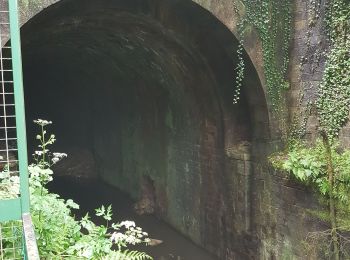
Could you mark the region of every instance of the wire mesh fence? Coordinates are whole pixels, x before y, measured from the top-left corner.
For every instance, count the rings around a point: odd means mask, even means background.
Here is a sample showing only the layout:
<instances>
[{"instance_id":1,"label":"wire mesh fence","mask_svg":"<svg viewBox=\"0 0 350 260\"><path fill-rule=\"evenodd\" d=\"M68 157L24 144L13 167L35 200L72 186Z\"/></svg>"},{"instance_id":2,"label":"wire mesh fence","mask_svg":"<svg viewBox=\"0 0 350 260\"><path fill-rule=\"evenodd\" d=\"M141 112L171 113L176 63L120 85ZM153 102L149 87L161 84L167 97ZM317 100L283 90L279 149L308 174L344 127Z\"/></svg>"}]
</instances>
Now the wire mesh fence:
<instances>
[{"instance_id":1,"label":"wire mesh fence","mask_svg":"<svg viewBox=\"0 0 350 260\"><path fill-rule=\"evenodd\" d=\"M39 260L33 226L29 213L29 196L27 166L26 137L25 128L24 107L22 77L22 71L20 47L20 41L17 8L17 0L0 0L0 260L29 259Z\"/></svg>"},{"instance_id":2,"label":"wire mesh fence","mask_svg":"<svg viewBox=\"0 0 350 260\"><path fill-rule=\"evenodd\" d=\"M24 249L23 244L23 230L21 221L11 221L4 223L0 223L0 260L12 260L23 259L23 253Z\"/></svg>"},{"instance_id":3,"label":"wire mesh fence","mask_svg":"<svg viewBox=\"0 0 350 260\"><path fill-rule=\"evenodd\" d=\"M2 47L0 53L0 118L0 199L12 199L18 197L20 185L19 176L18 157L16 126L15 110L14 87L11 48L11 43L9 39L10 31L10 16L8 8L8 0L0 0L0 47Z\"/></svg>"},{"instance_id":4,"label":"wire mesh fence","mask_svg":"<svg viewBox=\"0 0 350 260\"><path fill-rule=\"evenodd\" d=\"M16 126L14 89L12 60L10 36L10 15L8 7L8 0L0 0L0 86L0 200L14 199L18 197L20 193L20 180L18 164L18 156ZM0 260L11 259L23 259L23 234L22 221L9 221L0 223Z\"/></svg>"}]
</instances>

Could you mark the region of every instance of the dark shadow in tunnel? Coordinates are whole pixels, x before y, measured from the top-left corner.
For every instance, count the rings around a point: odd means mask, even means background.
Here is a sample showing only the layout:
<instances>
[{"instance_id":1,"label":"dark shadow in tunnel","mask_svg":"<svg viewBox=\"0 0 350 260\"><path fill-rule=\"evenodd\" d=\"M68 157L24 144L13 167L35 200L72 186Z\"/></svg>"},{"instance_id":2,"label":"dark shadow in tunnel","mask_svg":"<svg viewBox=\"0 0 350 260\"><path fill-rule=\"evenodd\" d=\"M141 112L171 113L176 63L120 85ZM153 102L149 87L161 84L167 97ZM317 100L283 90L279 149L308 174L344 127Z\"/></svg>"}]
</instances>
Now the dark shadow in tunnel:
<instances>
[{"instance_id":1,"label":"dark shadow in tunnel","mask_svg":"<svg viewBox=\"0 0 350 260\"><path fill-rule=\"evenodd\" d=\"M269 139L268 116L264 93L255 69L245 52L246 75L243 85L241 101L238 105L232 105L232 95L235 76L234 71L238 41L226 27L207 11L190 1L150 0L116 1L64 0L43 11L22 27L22 39L25 89L29 140L33 140L36 132L31 123L33 119L42 118L54 121L52 129L58 139L56 150L69 153L69 158L56 169L56 173L77 178L97 178L128 192L133 198L141 200L145 198L141 180L148 178L154 187L152 197L156 201L150 201L155 214L169 223L179 231L218 256L222 256L230 250L239 256L254 255L251 221L252 198L250 193L251 177L250 162L258 159L262 154L258 147ZM236 204L238 210L226 206Z\"/></svg>"}]
</instances>

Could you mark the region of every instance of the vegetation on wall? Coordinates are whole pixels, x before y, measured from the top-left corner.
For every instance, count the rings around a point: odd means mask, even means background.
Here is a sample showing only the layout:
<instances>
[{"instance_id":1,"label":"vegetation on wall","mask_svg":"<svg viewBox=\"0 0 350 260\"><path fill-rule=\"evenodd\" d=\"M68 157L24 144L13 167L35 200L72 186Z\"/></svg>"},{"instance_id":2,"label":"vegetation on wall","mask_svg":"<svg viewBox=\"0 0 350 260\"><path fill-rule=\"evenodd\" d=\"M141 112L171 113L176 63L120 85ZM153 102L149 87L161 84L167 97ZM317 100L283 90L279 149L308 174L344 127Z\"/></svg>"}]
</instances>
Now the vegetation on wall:
<instances>
[{"instance_id":1,"label":"vegetation on wall","mask_svg":"<svg viewBox=\"0 0 350 260\"><path fill-rule=\"evenodd\" d=\"M343 233L350 230L350 224L342 225L348 217L350 210L349 204L350 192L350 151L339 146L338 137L340 130L348 120L350 109L350 14L350 5L348 0L337 0L328 2L326 21L330 47L323 79L319 87L316 103L316 111L319 124L320 139L314 144L307 145L300 139L290 141L285 152L274 154L270 159L275 168L290 172L296 179L307 185L311 185L322 195L328 207L328 219L332 228L328 231L314 232L313 238L318 246L325 250L324 244L318 243L320 239L328 238L327 244L332 246L325 252L333 259L350 258L348 250L350 238Z\"/></svg>"},{"instance_id":2,"label":"vegetation on wall","mask_svg":"<svg viewBox=\"0 0 350 260\"><path fill-rule=\"evenodd\" d=\"M295 142L288 152L288 156L283 158L285 154L281 153L271 158L271 161L275 168L282 169L292 173L296 179L311 185L322 195L330 195L330 186L328 181L327 168L327 155L322 140L318 139L315 145L309 148L304 142ZM344 151L342 152L338 151L339 145L334 143L331 148L333 157L335 177L334 186L334 190L336 190L334 197L346 207L350 201L350 151Z\"/></svg>"},{"instance_id":3,"label":"vegetation on wall","mask_svg":"<svg viewBox=\"0 0 350 260\"><path fill-rule=\"evenodd\" d=\"M321 218L331 223L332 228L326 231L318 232L313 232L307 239L309 243L309 247L317 247L323 254L335 259L340 256L346 257L350 257L349 246L349 237L343 233L350 230L350 222L342 219L348 218L350 198L350 150L341 151L337 142L328 147L324 140L318 139L314 146L309 146L304 142L300 141L296 141L291 145L287 151L278 153L271 156L270 160L275 168L291 173L294 179L312 187L322 196L323 200L328 206L328 216ZM323 241L325 237L329 237L326 244L321 244L319 240ZM330 168L331 166L332 175L330 175Z\"/></svg>"},{"instance_id":4,"label":"vegetation on wall","mask_svg":"<svg viewBox=\"0 0 350 260\"><path fill-rule=\"evenodd\" d=\"M350 18L350 4L348 0L334 0L329 3L327 15L327 29L330 40L330 52L327 61L323 81L320 86L317 103L317 110L318 112L320 125L323 131L325 131L330 138L336 137L342 127L348 119L350 102Z\"/></svg>"},{"instance_id":5,"label":"vegetation on wall","mask_svg":"<svg viewBox=\"0 0 350 260\"><path fill-rule=\"evenodd\" d=\"M293 129L286 151L274 155L270 158L274 167L290 172L295 178L305 184L314 187L326 200L328 207L328 213L331 229L327 235L331 240L331 248L327 251L337 260L346 254L345 250L341 250L345 243L341 232L350 229L350 227L339 227L337 218L341 212L349 212L350 184L350 152L341 150L338 145L337 138L339 132L348 120L350 108L350 5L348 0L328 1L326 20L330 47L323 79L319 87L317 100L315 104L320 127L320 138L314 145L308 146L301 140L306 128L307 119L302 120L302 129ZM240 46L237 51L238 57L238 63L236 69L236 83L233 102L238 102L245 69L243 57L243 49L245 32L253 27L257 32L262 44L264 68L268 97L274 110L278 112L283 111L284 99L283 91L289 87L285 78L289 62L288 53L291 30L291 3L287 0L280 1L264 0L258 2L246 0L235 1L235 11L242 18L237 26L240 37ZM320 2L310 0L311 12L308 25L312 27L321 16L320 11ZM305 118L311 114L311 99L308 103ZM318 52L314 54L314 59L319 61L321 54ZM310 32L306 36L308 46L311 40ZM306 58L302 57L301 63L305 62ZM237 6L243 6L243 11Z\"/></svg>"},{"instance_id":6,"label":"vegetation on wall","mask_svg":"<svg viewBox=\"0 0 350 260\"><path fill-rule=\"evenodd\" d=\"M286 79L286 74L289 62L289 50L291 31L291 0L285 0L278 1L270 0L265 0L257 2L246 0L239 1L235 0L236 12L240 14L238 6L243 6L244 11L238 24L238 31L240 35L240 46L237 51L239 61L236 68L236 77L233 103L237 103L239 99L240 90L244 76L243 44L246 31L253 27L257 32L262 43L263 53L264 71L269 99L274 109L278 110L282 108L283 95L283 91L289 87L288 81Z\"/></svg>"}]
</instances>

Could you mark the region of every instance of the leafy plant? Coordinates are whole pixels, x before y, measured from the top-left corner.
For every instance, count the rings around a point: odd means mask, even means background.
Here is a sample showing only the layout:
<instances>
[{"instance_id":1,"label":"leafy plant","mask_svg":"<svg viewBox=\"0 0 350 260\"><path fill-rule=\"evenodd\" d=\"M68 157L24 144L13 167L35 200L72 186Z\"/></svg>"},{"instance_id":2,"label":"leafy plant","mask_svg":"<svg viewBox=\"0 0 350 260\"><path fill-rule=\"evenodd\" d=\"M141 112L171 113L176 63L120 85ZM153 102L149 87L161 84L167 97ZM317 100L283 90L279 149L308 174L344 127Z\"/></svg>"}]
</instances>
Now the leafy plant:
<instances>
[{"instance_id":1,"label":"leafy plant","mask_svg":"<svg viewBox=\"0 0 350 260\"><path fill-rule=\"evenodd\" d=\"M340 149L337 143L339 132L348 120L350 103L350 76L349 72L350 62L350 6L348 0L328 1L326 16L327 30L329 38L330 48L327 58L325 72L319 88L316 104L318 118L320 126L319 130L322 140L308 147L300 142L300 138L296 142L292 139L292 145L284 152L274 155L270 159L275 168L288 171L298 180L307 185L311 185L316 188L328 204L328 216L331 227L330 231L323 231L312 234L311 239L315 245L319 244L316 238L321 238L330 245L328 255L337 260L349 253L348 250L344 250L345 245L349 245L350 239L343 235L342 230L350 231L350 225L341 226L338 224L346 222L338 216L347 216L350 210L349 206L350 190L350 151ZM319 15L316 7L314 17L318 19ZM309 23L314 24L314 20ZM311 3L316 4L313 0Z\"/></svg>"},{"instance_id":2,"label":"leafy plant","mask_svg":"<svg viewBox=\"0 0 350 260\"><path fill-rule=\"evenodd\" d=\"M290 172L296 179L305 184L313 187L326 199L328 206L328 212L331 228L327 235L332 239L330 244L334 247L327 252L333 255L336 260L340 259L341 251L339 249L349 242L349 238L343 235L341 231L350 231L350 226L339 227L337 219L337 213L347 214L350 209L349 205L350 199L350 150L341 151L338 144L330 142L327 135L324 132L322 141L318 140L314 146L307 147L305 144L296 141L287 151L270 156L270 160L275 168ZM325 232L319 232L320 238L324 239ZM314 241L316 236L314 232L310 240Z\"/></svg>"},{"instance_id":3,"label":"leafy plant","mask_svg":"<svg viewBox=\"0 0 350 260\"><path fill-rule=\"evenodd\" d=\"M299 181L315 188L318 192L324 196L328 196L332 193L335 198L345 206L349 206L350 194L350 150L340 151L338 143L331 146L331 150L334 168L334 179L335 186L333 191L331 191L328 179L327 164L327 154L323 142L319 139L314 146L307 147L304 143L300 142L296 143L286 151L274 154L270 158L271 163L276 169L280 169L289 172Z\"/></svg>"},{"instance_id":4,"label":"leafy plant","mask_svg":"<svg viewBox=\"0 0 350 260\"><path fill-rule=\"evenodd\" d=\"M38 149L33 155L34 163L29 166L29 174L31 205L31 213L36 233L39 252L42 259L128 259L132 260L153 259L145 253L126 249L129 245L144 244L148 244L150 241L146 232L144 232L131 221L125 221L118 223L111 223L112 219L112 206L106 207L102 206L96 210L95 215L105 220L106 225L97 225L93 223L88 214L78 222L73 215L72 210L79 209L79 205L70 199L67 200L61 199L59 195L50 193L46 187L46 184L53 180L53 172L50 168L68 155L61 153L53 153L48 149L56 140L54 135L47 135L46 127L53 122L39 119L34 121L40 128L40 133L36 138L39 142ZM14 189L14 193L18 194L17 189L12 187L11 177L2 172L0 176L2 177L2 182L9 183L8 188ZM0 199L4 199L9 196L0 192ZM14 222L7 222L3 226L8 227L12 226ZM14 241L4 241L4 245L9 244Z\"/></svg>"},{"instance_id":5,"label":"leafy plant","mask_svg":"<svg viewBox=\"0 0 350 260\"><path fill-rule=\"evenodd\" d=\"M20 186L20 180L18 176L11 176L10 172L8 171L6 167L5 168L1 173L0 171L0 199L10 199L17 198L19 194Z\"/></svg>"}]
</instances>

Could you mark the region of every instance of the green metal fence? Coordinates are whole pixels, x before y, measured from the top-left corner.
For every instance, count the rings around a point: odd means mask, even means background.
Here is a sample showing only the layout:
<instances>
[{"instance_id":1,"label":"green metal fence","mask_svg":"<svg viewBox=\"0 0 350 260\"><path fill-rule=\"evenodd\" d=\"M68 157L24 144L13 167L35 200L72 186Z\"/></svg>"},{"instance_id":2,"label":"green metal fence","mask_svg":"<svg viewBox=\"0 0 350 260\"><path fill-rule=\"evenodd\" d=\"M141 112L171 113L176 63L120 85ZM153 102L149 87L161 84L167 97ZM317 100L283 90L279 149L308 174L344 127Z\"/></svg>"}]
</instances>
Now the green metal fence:
<instances>
[{"instance_id":1,"label":"green metal fence","mask_svg":"<svg viewBox=\"0 0 350 260\"><path fill-rule=\"evenodd\" d=\"M27 156L24 103L20 39L17 0L0 0L0 108L0 260L9 259L26 259L33 260L39 259L36 245L34 232L29 213L29 194L27 165L28 167Z\"/></svg>"}]
</instances>

